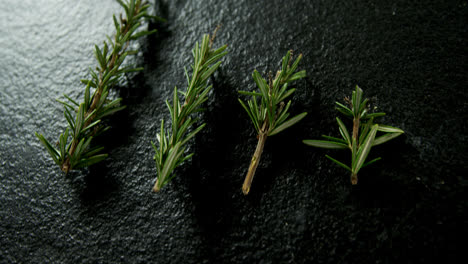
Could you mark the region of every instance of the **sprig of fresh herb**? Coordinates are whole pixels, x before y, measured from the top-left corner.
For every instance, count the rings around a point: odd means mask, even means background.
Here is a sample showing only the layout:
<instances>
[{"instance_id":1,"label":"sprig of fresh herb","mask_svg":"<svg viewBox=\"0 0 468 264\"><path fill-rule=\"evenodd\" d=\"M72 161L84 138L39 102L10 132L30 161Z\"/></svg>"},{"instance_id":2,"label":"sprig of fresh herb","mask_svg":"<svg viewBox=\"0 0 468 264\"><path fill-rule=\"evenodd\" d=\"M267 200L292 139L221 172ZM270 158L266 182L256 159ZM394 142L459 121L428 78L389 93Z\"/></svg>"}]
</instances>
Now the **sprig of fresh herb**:
<instances>
[{"instance_id":1,"label":"sprig of fresh herb","mask_svg":"<svg viewBox=\"0 0 468 264\"><path fill-rule=\"evenodd\" d=\"M247 104L240 99L238 100L249 116L258 134L258 143L250 164L242 189L245 196L249 193L251 185L255 172L260 160L267 137L274 135L295 124L305 117L308 114L305 112L288 119L289 115L288 111L291 105L291 99L286 105L284 102L296 89L288 89L288 84L293 81L306 77L306 70L295 72L302 57L301 53L291 66L292 56L292 52L289 50L282 60L282 66L280 72L279 70L273 80L270 74L268 83L255 69L253 73L253 78L260 92L239 91L240 94L251 96ZM257 101L259 96L260 102Z\"/></svg>"},{"instance_id":2,"label":"sprig of fresh herb","mask_svg":"<svg viewBox=\"0 0 468 264\"><path fill-rule=\"evenodd\" d=\"M142 68L136 68L132 66L122 67L123 62L127 56L136 54L138 50L128 50L130 41L135 40L143 36L155 33L156 29L149 31L136 31L141 25L143 19L161 19L146 13L150 5L140 0L132 0L126 1L116 0L124 8L127 18L119 18L113 17L116 33L113 40L107 35L108 42L104 41L101 49L95 44L95 54L98 64L96 71L90 68L91 80L84 79L80 81L86 85L84 96L84 102L80 103L65 95L66 101L56 100L65 106L64 116L68 123L68 128L59 137L56 148L41 134L35 133L47 150L56 164L66 173L72 170L92 165L105 159L108 155L102 153L104 147L92 146L91 142L97 135L109 129L109 126L103 125L102 118L124 109L120 103L122 99L108 100L109 88L118 83L123 74L142 70Z\"/></svg>"},{"instance_id":3,"label":"sprig of fresh herb","mask_svg":"<svg viewBox=\"0 0 468 264\"><path fill-rule=\"evenodd\" d=\"M157 137L159 148L152 142L155 153L154 158L156 165L158 177L152 191L157 192L174 178L173 170L182 163L192 157L193 153L185 155L186 143L205 127L205 123L193 128L189 133L190 128L195 125L198 119L190 117L195 113L202 111L201 105L208 99L208 94L213 86L207 84L209 78L221 64L221 58L225 56L228 52L226 52L227 44L215 50L211 49L215 33L210 41L210 35L204 34L201 45L197 42L192 52L194 59L194 63L191 67L193 71L190 78L186 68L185 73L187 81L187 90L184 92L178 91L177 87L174 88L172 106L166 99L166 104L169 110L172 121L170 130L164 128L164 120L161 121L161 126L160 131ZM179 94L184 95L184 104L179 99Z\"/></svg>"},{"instance_id":4,"label":"sprig of fresh herb","mask_svg":"<svg viewBox=\"0 0 468 264\"><path fill-rule=\"evenodd\" d=\"M365 162L370 151L371 147L384 143L404 133L401 129L385 125L374 124L374 118L386 115L382 112L376 113L370 113L367 104L369 99L362 100L363 90L356 85L356 90L352 94L352 100L345 98L352 108L350 108L336 101L336 109L347 117L353 120L353 127L352 136L351 138L343 122L338 117L336 118L342 138L338 138L322 135L326 140L303 140L304 143L311 146L330 149L351 149L351 167L327 155L326 157L347 170L351 172L351 182L354 186L358 181L357 175L360 169L381 159L380 157L370 160L372 161ZM386 133L378 137L376 135L378 131ZM361 132L359 131L361 127Z\"/></svg>"}]
</instances>

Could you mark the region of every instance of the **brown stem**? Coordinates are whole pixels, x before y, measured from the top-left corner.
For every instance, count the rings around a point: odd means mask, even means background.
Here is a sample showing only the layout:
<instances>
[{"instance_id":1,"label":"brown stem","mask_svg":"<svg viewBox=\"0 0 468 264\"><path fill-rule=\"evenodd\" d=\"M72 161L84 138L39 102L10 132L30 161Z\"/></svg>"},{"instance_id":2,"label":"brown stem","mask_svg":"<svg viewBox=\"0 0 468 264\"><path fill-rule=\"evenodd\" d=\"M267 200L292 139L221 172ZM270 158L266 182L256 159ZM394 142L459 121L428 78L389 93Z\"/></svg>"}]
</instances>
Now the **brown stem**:
<instances>
[{"instance_id":1,"label":"brown stem","mask_svg":"<svg viewBox=\"0 0 468 264\"><path fill-rule=\"evenodd\" d=\"M260 132L257 146L251 161L246 178L245 178L242 189L242 190L245 196L249 193L252 181L254 176L262 154L267 137L267 132Z\"/></svg>"},{"instance_id":2,"label":"brown stem","mask_svg":"<svg viewBox=\"0 0 468 264\"><path fill-rule=\"evenodd\" d=\"M358 183L358 179L357 174L353 173L352 173L351 177L351 181L352 185L356 185Z\"/></svg>"},{"instance_id":3,"label":"brown stem","mask_svg":"<svg viewBox=\"0 0 468 264\"><path fill-rule=\"evenodd\" d=\"M358 117L355 117L353 120L353 139L357 140L356 141L357 144L358 142L358 134L359 130L360 120Z\"/></svg>"}]
</instances>

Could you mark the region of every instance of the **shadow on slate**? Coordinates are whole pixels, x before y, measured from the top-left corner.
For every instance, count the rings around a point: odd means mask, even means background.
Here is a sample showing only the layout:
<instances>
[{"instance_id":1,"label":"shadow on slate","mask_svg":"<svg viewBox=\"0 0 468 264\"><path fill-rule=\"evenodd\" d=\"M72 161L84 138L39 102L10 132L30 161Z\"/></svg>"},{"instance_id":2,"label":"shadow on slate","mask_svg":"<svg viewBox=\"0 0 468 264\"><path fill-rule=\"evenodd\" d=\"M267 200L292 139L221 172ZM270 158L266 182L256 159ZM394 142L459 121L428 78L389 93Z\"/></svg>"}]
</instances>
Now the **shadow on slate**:
<instances>
[{"instance_id":1,"label":"shadow on slate","mask_svg":"<svg viewBox=\"0 0 468 264\"><path fill-rule=\"evenodd\" d=\"M195 154L192 164L187 169L187 175L190 175L188 191L192 193L192 197L196 207L195 212L201 227L207 231L208 240L211 236L220 237L230 224L233 207L231 194L233 187L233 180L225 177L230 174L227 170L233 167L235 157L231 154L235 153L236 143L236 138L241 134L238 122L240 114L240 109L236 106L237 101L231 99L237 96L236 88L230 85L229 81L229 77L224 74L222 66L211 80L213 86L209 99L205 104L206 110L200 114L201 118L200 122L205 122L206 126L199 134L194 141L192 150Z\"/></svg>"}]
</instances>

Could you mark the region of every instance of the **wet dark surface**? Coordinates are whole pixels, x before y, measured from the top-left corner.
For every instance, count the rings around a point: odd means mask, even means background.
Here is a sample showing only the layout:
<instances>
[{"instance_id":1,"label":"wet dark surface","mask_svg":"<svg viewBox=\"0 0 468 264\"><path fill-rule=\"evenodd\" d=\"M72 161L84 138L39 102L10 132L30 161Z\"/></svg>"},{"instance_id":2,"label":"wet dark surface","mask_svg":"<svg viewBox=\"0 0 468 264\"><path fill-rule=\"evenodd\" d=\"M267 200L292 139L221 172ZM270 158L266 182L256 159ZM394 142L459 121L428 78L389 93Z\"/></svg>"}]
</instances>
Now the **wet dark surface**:
<instances>
[{"instance_id":1,"label":"wet dark surface","mask_svg":"<svg viewBox=\"0 0 468 264\"><path fill-rule=\"evenodd\" d=\"M112 13L120 13L119 5L112 1L16 1L7 0L0 9L0 263L383 263L455 263L456 257L464 257L466 239L468 222L467 183L468 57L467 1L390 1L255 1L162 1L157 3L157 13L169 20L165 25L149 24L160 29L160 34L138 41L141 52L132 62L145 66L145 72L128 76L114 95L123 97L128 109L108 120L113 128L102 141L111 156L108 160L87 170L63 175L33 135L37 130L53 142L66 125L60 105L53 100L65 93L80 99L85 88L78 83L94 63L92 45L105 39L105 34L112 34ZM191 144L195 157L177 170L178 176L158 194L150 192L156 175L150 141L155 139L161 118L169 118L164 103L175 86L184 87L183 67L191 63L191 49L204 33L209 33L219 24L223 24L215 44L228 44L230 52L212 82L214 86L206 111L199 116L208 125ZM281 58L289 48L305 56L299 68L307 70L308 78L297 82L292 112L308 111L309 115L298 125L269 139L249 196L242 196L241 187L256 141L253 127L237 101L236 89L254 89L251 73L255 68L262 73L277 69ZM350 94L357 83L387 117L382 122L402 128L407 133L392 142L372 149L371 156L383 156L382 161L362 171L357 187L350 186L348 173L325 158L326 152L345 160L347 155L306 147L300 140L336 133L334 102Z\"/></svg>"}]
</instances>

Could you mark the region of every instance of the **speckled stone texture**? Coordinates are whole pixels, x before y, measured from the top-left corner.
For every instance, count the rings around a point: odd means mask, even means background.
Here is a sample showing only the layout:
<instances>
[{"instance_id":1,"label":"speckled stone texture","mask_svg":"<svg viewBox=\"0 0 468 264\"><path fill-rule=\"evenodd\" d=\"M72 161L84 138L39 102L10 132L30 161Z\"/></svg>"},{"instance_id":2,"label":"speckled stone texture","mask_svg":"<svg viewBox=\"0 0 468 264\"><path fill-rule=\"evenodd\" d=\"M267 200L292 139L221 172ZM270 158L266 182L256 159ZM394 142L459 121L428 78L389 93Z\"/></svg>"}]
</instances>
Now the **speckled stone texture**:
<instances>
[{"instance_id":1,"label":"speckled stone texture","mask_svg":"<svg viewBox=\"0 0 468 264\"><path fill-rule=\"evenodd\" d=\"M68 1L2 0L0 6L0 263L435 263L455 263L457 258L466 258L466 240L468 221L467 185L468 53L468 1L295 1L167 1L155 2L155 12L169 20L164 24L149 23L149 28L160 28L160 33L134 43L142 52L128 62L145 66L144 72L127 76L111 96L122 97L128 109L107 120L113 129L100 139L111 156L108 160L89 169L63 175L34 135L37 130L53 142L65 127L61 106L53 100L65 93L81 100L85 88L78 82L94 64L92 47L113 32L112 14L122 12L115 1ZM211 33L217 24L222 24L214 45L229 44L229 52L220 69L211 80L214 89L200 119L208 125L189 145L196 156L176 170L178 176L158 194L151 193L156 174L150 142L155 139L161 119L169 116L164 102L171 94L174 86L185 87L183 68L191 63L191 49L204 33ZM263 74L278 69L281 58L289 48L305 56L299 68L307 70L308 78L296 82L292 113L310 112L301 123L267 140L265 151L249 195L242 195L241 187L256 141L254 129L237 100L237 90L255 89L251 74L255 68ZM358 186L351 186L348 173L325 158L326 152L346 161L348 154L306 147L301 139L317 138L322 134L337 134L335 101L349 95L357 83L377 107L388 114L381 122L405 129L405 136L371 150L371 156L382 156L383 160L361 171Z\"/></svg>"}]
</instances>

